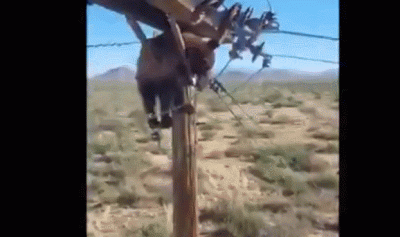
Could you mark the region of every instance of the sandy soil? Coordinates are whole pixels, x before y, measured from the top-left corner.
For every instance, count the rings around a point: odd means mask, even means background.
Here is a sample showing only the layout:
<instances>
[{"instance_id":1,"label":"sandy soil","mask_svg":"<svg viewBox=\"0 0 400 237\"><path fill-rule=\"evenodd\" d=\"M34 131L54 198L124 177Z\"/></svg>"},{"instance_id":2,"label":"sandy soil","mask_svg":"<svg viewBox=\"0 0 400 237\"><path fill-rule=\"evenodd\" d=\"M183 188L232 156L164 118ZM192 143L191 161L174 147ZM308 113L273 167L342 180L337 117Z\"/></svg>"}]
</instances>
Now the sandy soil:
<instances>
[{"instance_id":1,"label":"sandy soil","mask_svg":"<svg viewBox=\"0 0 400 237\"><path fill-rule=\"evenodd\" d=\"M217 208L219 204L225 200L230 206L247 207L254 207L253 212L261 216L266 228L260 231L258 236L338 236L338 187L332 187L316 180L323 174L328 177L338 177L339 166L338 141L339 111L332 91L322 91L319 98L309 92L298 92L289 96L302 103L298 106L274 108L270 101L259 104L246 103L239 106L256 122L250 121L238 106L229 104L235 114L242 116L246 128L238 125L229 111L211 112L209 104L200 98L198 108L204 112L199 116L197 158L199 173L198 205L200 212ZM105 94L95 91L89 99L88 112L101 107L106 111L101 115L90 115L88 125L94 127L103 121L105 117L122 122L120 128L111 129L115 136L98 136L104 131L93 128L89 134L91 143L108 144L105 154L97 154L89 143L88 164L88 191L87 232L88 236L145 236L152 231L156 232L154 223L160 223L160 233L171 232L172 189L171 168L171 131L163 130L161 148L154 142L148 139L148 131L144 131L137 121L143 121L141 113L129 113L133 109L141 110L140 105L135 104L136 108L128 104L119 105L119 111L114 110L109 106L115 98L111 97L107 107L105 102L98 103ZM259 163L258 151L265 148L297 145L310 150L310 171L295 172L287 168L281 170L289 173L295 186L304 181L296 181L296 176L301 180L309 180L306 185L313 192L301 194L278 182L269 182L254 171ZM200 224L200 232L208 232L218 229L219 225L209 218L205 218ZM207 135L204 124L212 125ZM121 135L119 140L117 132L122 130ZM109 161L100 157L110 157ZM207 94L207 98L216 98ZM265 114L268 109L272 114Z\"/></svg>"}]
</instances>

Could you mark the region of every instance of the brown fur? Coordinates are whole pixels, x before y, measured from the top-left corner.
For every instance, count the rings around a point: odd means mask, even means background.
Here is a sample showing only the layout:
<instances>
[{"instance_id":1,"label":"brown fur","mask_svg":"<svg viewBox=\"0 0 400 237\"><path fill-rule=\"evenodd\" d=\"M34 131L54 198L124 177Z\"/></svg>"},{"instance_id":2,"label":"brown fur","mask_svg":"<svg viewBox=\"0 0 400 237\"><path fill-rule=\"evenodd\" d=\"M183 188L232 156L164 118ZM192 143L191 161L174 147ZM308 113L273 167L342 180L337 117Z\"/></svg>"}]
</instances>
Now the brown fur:
<instances>
[{"instance_id":1,"label":"brown fur","mask_svg":"<svg viewBox=\"0 0 400 237\"><path fill-rule=\"evenodd\" d=\"M138 62L138 70L136 78L138 82L139 90L143 98L143 102L145 107L146 113L154 113L155 98L159 95L161 103L161 111L165 112L169 110L173 101L176 107L183 103L182 92L182 87L178 82L178 77L185 74L186 69L180 60L171 35L167 33L165 33L156 37L149 39L143 44ZM215 61L214 49L219 45L214 40L208 41L189 33L183 33L183 37L185 44L186 52L186 56L189 62L192 73L197 76L200 80L208 80L208 73L213 66Z\"/></svg>"}]
</instances>

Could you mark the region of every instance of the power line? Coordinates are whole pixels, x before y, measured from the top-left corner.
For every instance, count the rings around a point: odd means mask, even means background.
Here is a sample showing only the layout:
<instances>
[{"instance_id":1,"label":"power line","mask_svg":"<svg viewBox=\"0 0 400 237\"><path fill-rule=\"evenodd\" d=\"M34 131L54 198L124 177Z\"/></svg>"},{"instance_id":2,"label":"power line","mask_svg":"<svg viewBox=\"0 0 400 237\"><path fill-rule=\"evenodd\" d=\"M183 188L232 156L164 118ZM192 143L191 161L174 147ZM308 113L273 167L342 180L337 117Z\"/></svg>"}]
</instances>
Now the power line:
<instances>
[{"instance_id":1,"label":"power line","mask_svg":"<svg viewBox=\"0 0 400 237\"><path fill-rule=\"evenodd\" d=\"M251 80L259 73L264 69L264 67L260 69L254 73L244 82L243 83L232 90L231 94L234 94L237 90L238 89L241 87L242 87L246 84Z\"/></svg>"},{"instance_id":2,"label":"power line","mask_svg":"<svg viewBox=\"0 0 400 237\"><path fill-rule=\"evenodd\" d=\"M294 35L306 37L315 38L325 39L334 41L338 41L340 39L338 38L328 36L324 36L320 35L310 34L298 32L288 31L280 30L276 30L278 31L265 31L262 33L278 33Z\"/></svg>"},{"instance_id":3,"label":"power line","mask_svg":"<svg viewBox=\"0 0 400 237\"><path fill-rule=\"evenodd\" d=\"M265 31L262 33L278 33L294 35L306 37L315 38L325 39L334 41L338 41L340 39L338 38L328 36L318 35L305 33L289 31L281 30L276 30L274 31ZM110 47L113 46L119 46L135 44L139 44L142 42L136 41L132 41L134 42L117 43L99 44L91 45L87 45L87 48Z\"/></svg>"},{"instance_id":4,"label":"power line","mask_svg":"<svg viewBox=\"0 0 400 237\"><path fill-rule=\"evenodd\" d=\"M329 60L318 59L303 57L289 55L275 54L269 54L274 57L291 58L303 60L313 61L320 62L336 64L338 64L338 62ZM123 43L115 43L101 44L91 45L87 45L88 48L109 47L116 46L121 47L119 46L135 44L140 44L140 42L125 42ZM224 71L232 60L230 60L224 67L221 71L220 74Z\"/></svg>"},{"instance_id":5,"label":"power line","mask_svg":"<svg viewBox=\"0 0 400 237\"><path fill-rule=\"evenodd\" d=\"M107 47L117 46L119 47L125 45L138 44L142 43L138 41L132 41L134 42L130 42L116 43L112 43L102 44L88 45L85 47L90 48Z\"/></svg>"},{"instance_id":6,"label":"power line","mask_svg":"<svg viewBox=\"0 0 400 237\"><path fill-rule=\"evenodd\" d=\"M321 59L317 59L304 57L294 56L288 55L274 54L270 54L271 56L276 57L291 58L303 60L314 61L327 63L338 64L340 63L336 61L325 60Z\"/></svg>"},{"instance_id":7,"label":"power line","mask_svg":"<svg viewBox=\"0 0 400 237\"><path fill-rule=\"evenodd\" d=\"M242 126L245 126L241 122L239 118L230 108L223 99L221 95L219 94L218 90L220 90L225 93L225 94L231 98L233 103L238 106L238 107L242 112L242 113L246 115L247 118L257 126L259 126L255 120L247 113L246 113L240 105L239 101L238 101L233 97L231 93L230 94L224 86L223 86L221 82L219 82L215 77L212 85L213 87L212 89L224 103L229 110Z\"/></svg>"}]
</instances>

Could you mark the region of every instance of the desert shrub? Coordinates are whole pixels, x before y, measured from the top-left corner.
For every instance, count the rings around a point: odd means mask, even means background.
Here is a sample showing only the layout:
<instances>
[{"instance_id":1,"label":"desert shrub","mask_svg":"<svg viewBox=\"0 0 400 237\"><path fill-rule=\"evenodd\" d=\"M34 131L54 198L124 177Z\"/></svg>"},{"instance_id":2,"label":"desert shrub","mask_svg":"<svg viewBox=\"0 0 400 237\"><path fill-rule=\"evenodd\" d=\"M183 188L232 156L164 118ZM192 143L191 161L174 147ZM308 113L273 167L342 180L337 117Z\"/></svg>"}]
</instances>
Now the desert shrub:
<instances>
[{"instance_id":1,"label":"desert shrub","mask_svg":"<svg viewBox=\"0 0 400 237\"><path fill-rule=\"evenodd\" d=\"M318 111L318 109L312 106L308 106L308 105L303 104L296 108L300 111L300 112L311 116L315 118L322 118L322 117Z\"/></svg>"},{"instance_id":2,"label":"desert shrub","mask_svg":"<svg viewBox=\"0 0 400 237\"><path fill-rule=\"evenodd\" d=\"M260 118L258 122L261 124L270 124L272 121L272 119L268 118L261 118L261 120Z\"/></svg>"},{"instance_id":3,"label":"desert shrub","mask_svg":"<svg viewBox=\"0 0 400 237\"><path fill-rule=\"evenodd\" d=\"M302 199L299 199L299 203L306 204L316 204L314 189L323 188L338 189L338 176L329 171L329 163L312 155L312 150L306 146L298 144L291 144L293 145L278 146L260 150L259 156L254 166L249 168L249 172L270 184L284 189L285 193L284 195L302 195ZM303 199L309 197L309 201Z\"/></svg>"},{"instance_id":4,"label":"desert shrub","mask_svg":"<svg viewBox=\"0 0 400 237\"><path fill-rule=\"evenodd\" d=\"M199 125L198 129L202 131L203 130L214 130L214 129L218 130L222 130L224 128L220 125L215 123L209 123L205 124Z\"/></svg>"},{"instance_id":5,"label":"desert shrub","mask_svg":"<svg viewBox=\"0 0 400 237\"><path fill-rule=\"evenodd\" d=\"M260 97L266 102L272 103L284 97L283 93L276 88L267 88L264 93L264 94Z\"/></svg>"},{"instance_id":6,"label":"desert shrub","mask_svg":"<svg viewBox=\"0 0 400 237\"><path fill-rule=\"evenodd\" d=\"M272 138L276 135L275 134L273 131L268 130L260 129L245 127L240 127L238 131L239 134L244 138Z\"/></svg>"},{"instance_id":7,"label":"desert shrub","mask_svg":"<svg viewBox=\"0 0 400 237\"><path fill-rule=\"evenodd\" d=\"M131 177L139 174L140 171L151 167L151 163L145 154L146 153L138 152L133 152L128 154L124 154L121 158L121 166L124 171L126 175Z\"/></svg>"},{"instance_id":8,"label":"desert shrub","mask_svg":"<svg viewBox=\"0 0 400 237\"><path fill-rule=\"evenodd\" d=\"M90 147L94 154L104 154L111 149L111 144L105 144L105 145L94 143L95 144L91 144Z\"/></svg>"},{"instance_id":9,"label":"desert shrub","mask_svg":"<svg viewBox=\"0 0 400 237\"><path fill-rule=\"evenodd\" d=\"M199 107L197 110L196 114L197 118L201 118L205 117L208 113L209 112L205 109L207 108Z\"/></svg>"},{"instance_id":10,"label":"desert shrub","mask_svg":"<svg viewBox=\"0 0 400 237\"><path fill-rule=\"evenodd\" d=\"M257 135L261 138L273 138L275 137L275 133L273 131L267 130L261 130L257 132Z\"/></svg>"},{"instance_id":11,"label":"desert shrub","mask_svg":"<svg viewBox=\"0 0 400 237\"><path fill-rule=\"evenodd\" d=\"M239 127L243 126L244 116L238 115L236 117L232 116L231 117L230 119L234 121L232 126L235 127Z\"/></svg>"},{"instance_id":12,"label":"desert shrub","mask_svg":"<svg viewBox=\"0 0 400 237\"><path fill-rule=\"evenodd\" d=\"M238 130L238 132L242 137L247 138L256 138L254 137L258 134L257 133L256 129L247 127L240 127Z\"/></svg>"},{"instance_id":13,"label":"desert shrub","mask_svg":"<svg viewBox=\"0 0 400 237\"><path fill-rule=\"evenodd\" d=\"M206 103L208 107L211 112L225 112L229 111L229 110L223 102L218 100L218 98L210 98L206 100Z\"/></svg>"},{"instance_id":14,"label":"desert shrub","mask_svg":"<svg viewBox=\"0 0 400 237\"><path fill-rule=\"evenodd\" d=\"M141 235L138 236L142 237L168 237L168 233L166 225L163 223L155 222L141 228Z\"/></svg>"},{"instance_id":15,"label":"desert shrub","mask_svg":"<svg viewBox=\"0 0 400 237\"><path fill-rule=\"evenodd\" d=\"M312 137L317 139L332 140L338 140L339 138L339 132L336 130L333 129L329 131L317 131L311 135L313 136Z\"/></svg>"},{"instance_id":16,"label":"desert shrub","mask_svg":"<svg viewBox=\"0 0 400 237\"><path fill-rule=\"evenodd\" d=\"M147 121L147 117L143 109L137 109L135 110L134 110L130 113L129 113L127 117L131 119L132 119L131 126L133 126L139 128L142 132L146 132L147 128L146 129Z\"/></svg>"},{"instance_id":17,"label":"desert shrub","mask_svg":"<svg viewBox=\"0 0 400 237\"><path fill-rule=\"evenodd\" d=\"M88 144L87 143L86 153L86 157L87 161L91 160L93 159L94 151L93 153L93 148Z\"/></svg>"},{"instance_id":18,"label":"desert shrub","mask_svg":"<svg viewBox=\"0 0 400 237\"><path fill-rule=\"evenodd\" d=\"M322 147L316 150L316 152L321 153L329 153L327 154L338 153L339 151L339 142L331 141L324 147Z\"/></svg>"},{"instance_id":19,"label":"desert shrub","mask_svg":"<svg viewBox=\"0 0 400 237\"><path fill-rule=\"evenodd\" d=\"M149 142L144 146L140 148L144 151L147 151L151 153L152 154L158 155L161 154L165 155L168 154L168 149L164 148L160 146L155 142Z\"/></svg>"},{"instance_id":20,"label":"desert shrub","mask_svg":"<svg viewBox=\"0 0 400 237\"><path fill-rule=\"evenodd\" d=\"M339 110L339 103L337 102L333 102L330 106L330 108L335 110Z\"/></svg>"},{"instance_id":21,"label":"desert shrub","mask_svg":"<svg viewBox=\"0 0 400 237\"><path fill-rule=\"evenodd\" d=\"M290 107L297 107L299 106L304 102L296 100L291 96L290 96L286 98L282 98L278 100L271 104L273 108Z\"/></svg>"},{"instance_id":22,"label":"desert shrub","mask_svg":"<svg viewBox=\"0 0 400 237\"><path fill-rule=\"evenodd\" d=\"M304 172L296 172L292 170L282 157L276 156L271 156L266 159L265 163L257 162L253 169L258 171L258 175L260 175L263 180L269 183L274 184L287 189L294 193L307 192L310 188L307 182L307 177Z\"/></svg>"},{"instance_id":23,"label":"desert shrub","mask_svg":"<svg viewBox=\"0 0 400 237\"><path fill-rule=\"evenodd\" d=\"M321 93L319 92L312 91L312 92L314 95L314 99L320 100L322 97Z\"/></svg>"},{"instance_id":24,"label":"desert shrub","mask_svg":"<svg viewBox=\"0 0 400 237\"><path fill-rule=\"evenodd\" d=\"M259 153L259 163L269 163L270 159L274 159L270 157L279 157L283 158L283 162L287 165L294 171L309 171L311 162L310 159L313 151L306 146L301 144L289 144L285 145L282 145L270 147L264 149L260 149L258 153Z\"/></svg>"},{"instance_id":25,"label":"desert shrub","mask_svg":"<svg viewBox=\"0 0 400 237\"><path fill-rule=\"evenodd\" d=\"M263 113L260 115L266 115L270 118L272 118L274 112L273 109L268 109Z\"/></svg>"},{"instance_id":26,"label":"desert shrub","mask_svg":"<svg viewBox=\"0 0 400 237\"><path fill-rule=\"evenodd\" d=\"M240 148L239 148L235 146L231 146L233 147L229 147L226 151L225 149L225 156L228 157L232 157L249 156L253 154L252 150L244 147Z\"/></svg>"},{"instance_id":27,"label":"desert shrub","mask_svg":"<svg viewBox=\"0 0 400 237\"><path fill-rule=\"evenodd\" d=\"M236 92L233 96L235 99L235 103L244 104L251 103L254 99L254 95L245 90L241 91L236 91Z\"/></svg>"},{"instance_id":28,"label":"desert shrub","mask_svg":"<svg viewBox=\"0 0 400 237\"><path fill-rule=\"evenodd\" d=\"M227 230L233 234L233 236L238 236L236 237L243 236L243 237L250 236L258 236L261 229L265 229L266 225L262 217L253 212L249 212L244 208L234 207L229 209L227 216L226 222L227 226Z\"/></svg>"},{"instance_id":29,"label":"desert shrub","mask_svg":"<svg viewBox=\"0 0 400 237\"><path fill-rule=\"evenodd\" d=\"M282 114L277 116L271 120L271 124L284 124L288 123L292 120L290 116L285 114Z\"/></svg>"},{"instance_id":30,"label":"desert shrub","mask_svg":"<svg viewBox=\"0 0 400 237\"><path fill-rule=\"evenodd\" d=\"M333 102L334 101L335 102L339 102L340 97L339 99L339 93L336 91L334 98Z\"/></svg>"},{"instance_id":31,"label":"desert shrub","mask_svg":"<svg viewBox=\"0 0 400 237\"><path fill-rule=\"evenodd\" d=\"M210 207L203 209L199 217L200 221L211 220L219 225L220 229L215 232L210 236L231 236L240 237L255 236L259 236L259 231L267 228L267 227L263 219L258 213L251 211L247 208L242 205L238 205L233 202L235 201L219 200Z\"/></svg>"},{"instance_id":32,"label":"desert shrub","mask_svg":"<svg viewBox=\"0 0 400 237\"><path fill-rule=\"evenodd\" d=\"M119 197L118 197L116 201L119 205L124 207L126 206L130 206L139 200L139 197L133 193L131 192L122 192Z\"/></svg>"},{"instance_id":33,"label":"desert shrub","mask_svg":"<svg viewBox=\"0 0 400 237\"><path fill-rule=\"evenodd\" d=\"M318 174L318 175L314 177L309 179L308 182L311 185L328 189L333 189L337 190L339 186L339 177L336 175L330 172L323 172L325 173Z\"/></svg>"},{"instance_id":34,"label":"desert shrub","mask_svg":"<svg viewBox=\"0 0 400 237\"><path fill-rule=\"evenodd\" d=\"M308 114L316 114L317 112L316 108L315 107L305 106L304 105L299 107L298 106L298 110L303 113Z\"/></svg>"},{"instance_id":35,"label":"desert shrub","mask_svg":"<svg viewBox=\"0 0 400 237\"><path fill-rule=\"evenodd\" d=\"M144 136L141 136L135 139L136 142L139 143L147 143L151 141L151 140L150 136L146 136L148 135Z\"/></svg>"},{"instance_id":36,"label":"desert shrub","mask_svg":"<svg viewBox=\"0 0 400 237\"><path fill-rule=\"evenodd\" d=\"M204 141L208 141L212 140L212 139L216 134L216 132L215 131L205 130L203 131L201 131L201 133L202 137L206 140Z\"/></svg>"},{"instance_id":37,"label":"desert shrub","mask_svg":"<svg viewBox=\"0 0 400 237\"><path fill-rule=\"evenodd\" d=\"M213 159L220 159L224 156L224 152L220 151L213 151L211 152L203 157L206 157L204 158Z\"/></svg>"},{"instance_id":38,"label":"desert shrub","mask_svg":"<svg viewBox=\"0 0 400 237\"><path fill-rule=\"evenodd\" d=\"M250 139L241 138L236 141L237 142L231 143L232 145L227 149L226 149L224 153L226 157L245 157L252 158L250 157L257 158L258 154L258 151L254 147L249 140Z\"/></svg>"},{"instance_id":39,"label":"desert shrub","mask_svg":"<svg viewBox=\"0 0 400 237\"><path fill-rule=\"evenodd\" d=\"M251 102L252 105L259 105L264 103L263 99L258 97L254 98L253 98Z\"/></svg>"}]
</instances>

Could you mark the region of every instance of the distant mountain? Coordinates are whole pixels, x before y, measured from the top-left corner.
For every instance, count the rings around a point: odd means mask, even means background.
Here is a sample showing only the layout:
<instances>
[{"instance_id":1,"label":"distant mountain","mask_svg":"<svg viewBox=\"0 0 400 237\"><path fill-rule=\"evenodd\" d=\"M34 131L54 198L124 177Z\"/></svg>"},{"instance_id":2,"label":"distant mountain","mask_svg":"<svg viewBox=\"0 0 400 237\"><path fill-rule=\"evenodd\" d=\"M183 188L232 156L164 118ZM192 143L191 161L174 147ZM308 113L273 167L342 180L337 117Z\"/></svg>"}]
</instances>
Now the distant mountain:
<instances>
[{"instance_id":1,"label":"distant mountain","mask_svg":"<svg viewBox=\"0 0 400 237\"><path fill-rule=\"evenodd\" d=\"M119 67L111 69L102 74L91 77L91 78L88 79L92 81L113 82L119 81L122 82L131 82L131 83L135 82L135 72L127 67L121 66L123 67Z\"/></svg>"},{"instance_id":2,"label":"distant mountain","mask_svg":"<svg viewBox=\"0 0 400 237\"><path fill-rule=\"evenodd\" d=\"M338 78L338 69L332 69L326 70L322 72L307 72L298 70L286 69L280 69L268 68L253 77L252 82L271 81L289 82L290 81L330 81ZM106 72L92 77L88 79L92 81L111 82L116 81L125 82L129 82L133 83L136 82L135 77L135 72L127 67L124 66L111 69ZM218 79L223 82L234 81L244 81L248 78L254 73L253 71L237 70L229 70L222 74Z\"/></svg>"},{"instance_id":3,"label":"distant mountain","mask_svg":"<svg viewBox=\"0 0 400 237\"><path fill-rule=\"evenodd\" d=\"M288 69L276 69L272 68L270 69L265 69L260 73L254 76L251 82L264 81L264 80L271 81L279 81L283 82L290 81L328 81L338 79L338 69L332 69L326 70L322 72L308 72L296 70ZM241 81L245 80L251 76L253 72L250 72L242 70L231 70L226 72L220 76L220 80L225 82L230 81Z\"/></svg>"}]
</instances>

